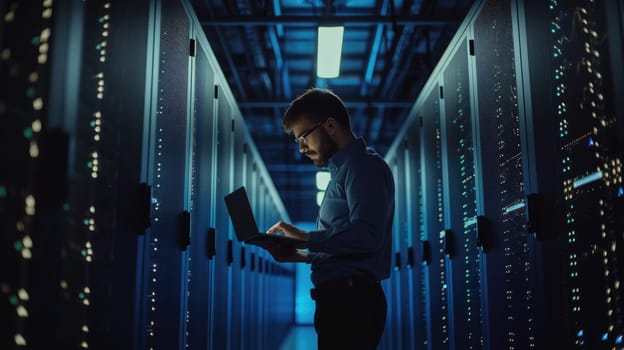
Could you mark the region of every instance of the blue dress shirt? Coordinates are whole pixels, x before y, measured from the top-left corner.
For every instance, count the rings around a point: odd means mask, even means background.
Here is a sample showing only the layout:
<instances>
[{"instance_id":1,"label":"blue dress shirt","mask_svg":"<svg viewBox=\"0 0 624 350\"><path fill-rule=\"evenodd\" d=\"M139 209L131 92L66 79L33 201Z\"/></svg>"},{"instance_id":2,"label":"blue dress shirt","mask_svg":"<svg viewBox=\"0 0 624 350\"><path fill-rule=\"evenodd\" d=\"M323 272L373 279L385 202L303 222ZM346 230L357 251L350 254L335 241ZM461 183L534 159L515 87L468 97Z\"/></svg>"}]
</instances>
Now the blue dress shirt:
<instances>
[{"instance_id":1,"label":"blue dress shirt","mask_svg":"<svg viewBox=\"0 0 624 350\"><path fill-rule=\"evenodd\" d=\"M378 280L388 278L390 274L391 258L392 226L394 215L394 206L395 192L393 176L389 167L381 156L367 146L361 137L340 150L328 160L328 169L331 175L331 179L320 207L317 222L317 230L310 232L308 244L311 259L312 281L315 286L335 279L359 275L369 275Z\"/></svg>"}]
</instances>

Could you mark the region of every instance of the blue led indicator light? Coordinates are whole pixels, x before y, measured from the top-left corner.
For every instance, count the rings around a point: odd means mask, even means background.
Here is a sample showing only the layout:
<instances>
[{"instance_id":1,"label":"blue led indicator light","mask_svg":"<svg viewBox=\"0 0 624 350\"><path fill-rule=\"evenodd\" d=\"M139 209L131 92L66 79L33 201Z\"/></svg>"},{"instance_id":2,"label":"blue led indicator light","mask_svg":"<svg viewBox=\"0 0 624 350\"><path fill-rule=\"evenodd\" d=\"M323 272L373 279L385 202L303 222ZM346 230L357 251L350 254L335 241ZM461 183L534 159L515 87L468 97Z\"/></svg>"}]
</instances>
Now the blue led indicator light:
<instances>
[{"instance_id":1,"label":"blue led indicator light","mask_svg":"<svg viewBox=\"0 0 624 350\"><path fill-rule=\"evenodd\" d=\"M608 338L608 333L604 333L601 339L603 340L601 341L606 341Z\"/></svg>"}]
</instances>

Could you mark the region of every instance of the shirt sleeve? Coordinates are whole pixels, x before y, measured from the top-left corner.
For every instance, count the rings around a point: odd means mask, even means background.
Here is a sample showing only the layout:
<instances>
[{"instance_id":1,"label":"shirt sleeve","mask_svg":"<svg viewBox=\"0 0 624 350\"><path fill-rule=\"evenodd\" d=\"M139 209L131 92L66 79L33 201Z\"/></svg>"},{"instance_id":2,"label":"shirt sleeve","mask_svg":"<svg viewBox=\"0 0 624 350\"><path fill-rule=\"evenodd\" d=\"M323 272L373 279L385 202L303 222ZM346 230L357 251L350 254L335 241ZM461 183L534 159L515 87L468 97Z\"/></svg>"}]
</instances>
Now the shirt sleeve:
<instances>
[{"instance_id":1,"label":"shirt sleeve","mask_svg":"<svg viewBox=\"0 0 624 350\"><path fill-rule=\"evenodd\" d=\"M348 224L338 227L330 226L327 230L313 231L309 234L308 249L312 252L321 252L336 255L370 253L376 252L383 248L386 240L390 238L391 234L388 230L388 222L393 219L394 201L394 185L392 175L382 158L372 158L365 162L352 162L346 170L344 186L349 212L349 219Z\"/></svg>"}]
</instances>

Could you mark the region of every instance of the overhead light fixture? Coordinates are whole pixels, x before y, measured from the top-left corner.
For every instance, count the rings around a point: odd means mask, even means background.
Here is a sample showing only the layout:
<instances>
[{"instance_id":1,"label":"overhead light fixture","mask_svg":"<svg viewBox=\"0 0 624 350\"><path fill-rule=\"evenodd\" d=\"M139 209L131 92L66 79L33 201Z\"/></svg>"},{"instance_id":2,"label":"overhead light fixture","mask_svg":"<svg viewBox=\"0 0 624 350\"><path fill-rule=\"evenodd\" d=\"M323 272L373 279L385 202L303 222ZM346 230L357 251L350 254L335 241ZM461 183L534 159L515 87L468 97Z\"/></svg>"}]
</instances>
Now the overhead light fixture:
<instances>
[{"instance_id":1,"label":"overhead light fixture","mask_svg":"<svg viewBox=\"0 0 624 350\"><path fill-rule=\"evenodd\" d=\"M344 26L318 26L318 41L317 45L318 50L317 63L317 76L321 78L335 78L339 76L341 54L344 30Z\"/></svg>"}]
</instances>

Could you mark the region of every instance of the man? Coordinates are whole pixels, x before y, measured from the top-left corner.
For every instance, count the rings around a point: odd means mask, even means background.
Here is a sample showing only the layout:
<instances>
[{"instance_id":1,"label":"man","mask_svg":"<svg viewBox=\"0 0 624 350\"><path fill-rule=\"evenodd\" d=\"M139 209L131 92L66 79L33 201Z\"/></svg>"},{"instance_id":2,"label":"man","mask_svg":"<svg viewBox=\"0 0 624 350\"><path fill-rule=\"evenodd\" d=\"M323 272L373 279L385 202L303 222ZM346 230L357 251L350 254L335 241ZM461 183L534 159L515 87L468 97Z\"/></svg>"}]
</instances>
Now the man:
<instances>
[{"instance_id":1,"label":"man","mask_svg":"<svg viewBox=\"0 0 624 350\"><path fill-rule=\"evenodd\" d=\"M389 278L391 261L392 224L394 212L394 182L390 169L381 156L367 146L362 138L356 138L351 130L348 112L340 98L329 90L315 88L309 90L292 102L283 118L283 126L286 132L293 133L300 152L312 160L316 166L330 169L331 179L319 210L316 231L306 232L290 224L280 221L266 232L272 234L279 230L286 236L303 239L308 243L297 248L307 248L309 253L267 242L264 246L279 262L311 262L313 288L311 294L316 303L314 322L318 338L319 349L375 349L379 342L385 324L387 308L385 295L378 281Z\"/></svg>"}]
</instances>

